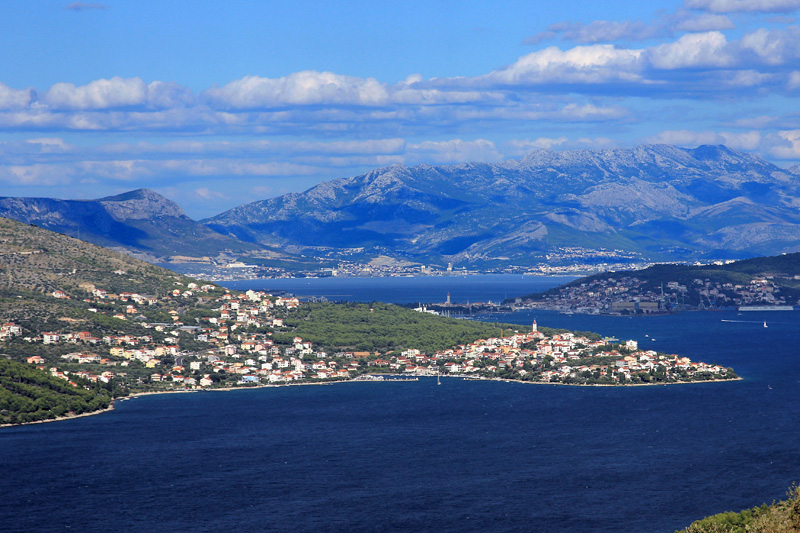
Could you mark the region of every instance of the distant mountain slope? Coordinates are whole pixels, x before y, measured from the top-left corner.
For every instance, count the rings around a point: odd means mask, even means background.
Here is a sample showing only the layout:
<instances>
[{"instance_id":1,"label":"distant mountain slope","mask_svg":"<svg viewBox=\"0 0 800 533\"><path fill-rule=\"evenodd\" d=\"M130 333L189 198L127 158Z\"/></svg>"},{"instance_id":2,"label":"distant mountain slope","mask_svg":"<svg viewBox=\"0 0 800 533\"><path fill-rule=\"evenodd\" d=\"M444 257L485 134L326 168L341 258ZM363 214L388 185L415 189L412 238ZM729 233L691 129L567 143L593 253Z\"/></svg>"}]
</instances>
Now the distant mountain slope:
<instances>
[{"instance_id":1,"label":"distant mountain slope","mask_svg":"<svg viewBox=\"0 0 800 533\"><path fill-rule=\"evenodd\" d=\"M202 222L216 230L253 243L343 248L385 247L408 256L424 256L463 260L506 258L518 263L559 247L609 248L640 252L655 258L677 258L707 255L734 256L771 254L800 249L800 192L796 176L754 155L715 145L686 149L667 145L645 145L630 149L562 151L536 150L519 161L490 164L475 163L447 166L422 165L410 168L397 165L317 185L307 191L243 205Z\"/></svg>"},{"instance_id":2,"label":"distant mountain slope","mask_svg":"<svg viewBox=\"0 0 800 533\"><path fill-rule=\"evenodd\" d=\"M213 256L224 251L243 252L257 247L215 232L187 217L177 204L148 189L140 189L119 195L93 200L64 200L45 198L20 198L8 197L0 198L0 216L17 220L83 239L102 246L119 247L163 257L179 255L184 256Z\"/></svg>"}]
</instances>

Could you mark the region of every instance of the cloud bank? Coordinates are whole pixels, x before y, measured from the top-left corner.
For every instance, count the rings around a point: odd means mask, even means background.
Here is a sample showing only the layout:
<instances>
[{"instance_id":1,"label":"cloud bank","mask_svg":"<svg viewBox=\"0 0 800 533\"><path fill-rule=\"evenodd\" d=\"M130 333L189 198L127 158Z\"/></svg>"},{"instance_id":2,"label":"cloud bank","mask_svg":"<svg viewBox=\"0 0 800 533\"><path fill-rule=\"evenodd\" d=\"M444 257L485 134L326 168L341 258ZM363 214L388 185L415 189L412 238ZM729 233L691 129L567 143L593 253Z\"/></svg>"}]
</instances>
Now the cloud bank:
<instances>
[{"instance_id":1,"label":"cloud bank","mask_svg":"<svg viewBox=\"0 0 800 533\"><path fill-rule=\"evenodd\" d=\"M16 86L0 78L0 182L9 195L44 186L70 192L80 187L108 194L136 186L162 187L210 205L224 198L234 204L253 199L253 195L299 190L319 182L393 164L438 164L501 160L537 149L599 148L645 141L683 145L718 144L759 152L777 161L800 161L800 113L793 112L800 89L800 29L789 16L800 8L800 0L687 0L678 11L658 14L653 20L606 20L552 23L498 65L466 76L424 76L413 73L397 82L327 70L302 70L277 77L261 71L191 89L177 80L111 76L78 83L59 81L48 87ZM105 9L105 5L75 2L66 9L80 11Z\"/></svg>"}]
</instances>

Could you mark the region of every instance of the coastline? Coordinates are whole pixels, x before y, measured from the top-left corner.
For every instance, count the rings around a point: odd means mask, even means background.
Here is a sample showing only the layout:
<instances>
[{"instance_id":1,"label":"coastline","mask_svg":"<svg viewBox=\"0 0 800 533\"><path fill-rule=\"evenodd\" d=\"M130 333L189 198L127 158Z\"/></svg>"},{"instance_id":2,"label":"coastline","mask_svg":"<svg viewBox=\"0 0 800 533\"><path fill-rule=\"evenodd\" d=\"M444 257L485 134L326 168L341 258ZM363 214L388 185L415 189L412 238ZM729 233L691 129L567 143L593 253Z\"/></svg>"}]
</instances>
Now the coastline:
<instances>
[{"instance_id":1,"label":"coastline","mask_svg":"<svg viewBox=\"0 0 800 533\"><path fill-rule=\"evenodd\" d=\"M609 387L616 388L639 387L702 384L743 381L740 376L735 378L701 381L683 381L655 383L640 383L618 384L608 384L568 383L533 381L527 381L499 378L466 378L467 380L482 381L500 381L504 382L537 385L562 386L579 387ZM448 376L451 377L461 377L459 376Z\"/></svg>"},{"instance_id":2,"label":"coastline","mask_svg":"<svg viewBox=\"0 0 800 533\"><path fill-rule=\"evenodd\" d=\"M151 395L221 392L270 388L302 386L331 385L343 383L378 383L408 381L413 381L409 379L379 380L353 378L351 379L322 382L311 382L257 385L240 387L225 387L206 389L151 391L135 393L124 397L113 399L107 408L92 412L16 424L0 424L0 428L17 427L38 424L72 420L79 418L103 414L114 410L116 401L124 401ZM610 387L614 388L706 384L713 383L743 381L742 377L718 380L700 381L683 381L667 383L595 384L567 383L532 381L528 381L500 378L485 378L456 375L441 376L446 379L460 378L464 381L491 381L532 385L582 387ZM410 377L402 374L367 374L373 376ZM414 376L415 378L424 377L436 377L434 376Z\"/></svg>"},{"instance_id":3,"label":"coastline","mask_svg":"<svg viewBox=\"0 0 800 533\"><path fill-rule=\"evenodd\" d=\"M96 411L74 415L67 415L50 419L40 420L15 424L0 424L0 428L17 427L30 425L47 423L63 421L97 415L112 411L114 410L114 401L113 399L107 408Z\"/></svg>"}]
</instances>

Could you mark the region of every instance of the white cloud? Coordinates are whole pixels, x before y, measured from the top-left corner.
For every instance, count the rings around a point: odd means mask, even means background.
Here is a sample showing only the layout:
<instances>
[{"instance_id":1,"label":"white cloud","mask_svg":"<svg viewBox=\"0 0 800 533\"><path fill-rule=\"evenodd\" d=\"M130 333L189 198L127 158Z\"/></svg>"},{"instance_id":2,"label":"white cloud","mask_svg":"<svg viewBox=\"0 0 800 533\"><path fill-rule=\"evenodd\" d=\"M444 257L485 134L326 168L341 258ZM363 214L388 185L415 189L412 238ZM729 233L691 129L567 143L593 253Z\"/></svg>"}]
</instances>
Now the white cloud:
<instances>
[{"instance_id":1,"label":"white cloud","mask_svg":"<svg viewBox=\"0 0 800 533\"><path fill-rule=\"evenodd\" d=\"M22 90L14 89L0 82L0 110L4 110L21 109L29 106L35 97L35 91L31 89Z\"/></svg>"},{"instance_id":2,"label":"white cloud","mask_svg":"<svg viewBox=\"0 0 800 533\"><path fill-rule=\"evenodd\" d=\"M327 72L305 71L278 78L250 76L196 94L178 83L117 77L96 80L79 87L69 83L57 83L38 98L34 90L16 90L0 84L0 131L34 131L43 136L54 136L54 132L81 131L156 132L205 135L336 136L346 139L384 137L440 138L441 134L478 136L488 127L497 128L501 123L514 127L533 121L584 122L610 122L636 119L620 97L708 99L790 93L799 89L800 28L791 27L780 30L756 30L731 41L720 31L690 33L656 46L628 48L607 44L590 44L563 49L553 46L524 55L511 64L480 76L424 79L417 73L396 84ZM562 32L587 32L585 39L611 38L651 31L658 25L601 21L583 26L564 24L552 26ZM724 15L681 11L660 17L658 24L671 29L682 23L696 29L731 24ZM248 150L267 149L253 145Z\"/></svg>"},{"instance_id":3,"label":"white cloud","mask_svg":"<svg viewBox=\"0 0 800 533\"><path fill-rule=\"evenodd\" d=\"M0 165L0 181L6 182L12 185L39 186L53 186L65 184L71 182L74 174L72 169L68 169L62 168L58 165L42 164L28 164L26 165Z\"/></svg>"},{"instance_id":4,"label":"white cloud","mask_svg":"<svg viewBox=\"0 0 800 533\"><path fill-rule=\"evenodd\" d=\"M760 148L763 140L761 133L757 131L743 132L736 133L730 132L701 131L681 130L673 130L671 131L664 131L654 136L646 138L644 142L659 144L669 144L692 147L700 145L712 145L723 144L734 149L747 150L756 150Z\"/></svg>"},{"instance_id":5,"label":"white cloud","mask_svg":"<svg viewBox=\"0 0 800 533\"><path fill-rule=\"evenodd\" d=\"M777 66L796 61L800 56L800 28L794 26L781 30L772 30L760 29L743 36L739 44L742 50L754 53L764 64Z\"/></svg>"},{"instance_id":6,"label":"white cloud","mask_svg":"<svg viewBox=\"0 0 800 533\"><path fill-rule=\"evenodd\" d=\"M139 78L124 78L116 76L110 79L102 79L93 81L86 85L78 87L71 83L62 82L54 84L42 97L42 102L46 104L53 109L76 110L86 110L107 109L137 106L146 103L147 88L144 82Z\"/></svg>"},{"instance_id":7,"label":"white cloud","mask_svg":"<svg viewBox=\"0 0 800 533\"><path fill-rule=\"evenodd\" d=\"M652 66L659 69L666 69L670 70L682 68L711 67L731 67L735 62L734 56L729 52L727 40L723 34L715 31L711 32L684 35L675 42L659 45L648 50L648 58Z\"/></svg>"},{"instance_id":8,"label":"white cloud","mask_svg":"<svg viewBox=\"0 0 800 533\"><path fill-rule=\"evenodd\" d=\"M731 19L721 14L699 13L684 9L680 9L674 13L662 14L654 22L632 21L628 20L616 21L598 20L587 24L580 22L562 22L549 25L546 30L524 40L522 44L535 44L558 37L564 40L585 44L608 43L622 41L641 41L671 36L676 32L702 32L733 29L735 25Z\"/></svg>"},{"instance_id":9,"label":"white cloud","mask_svg":"<svg viewBox=\"0 0 800 533\"><path fill-rule=\"evenodd\" d=\"M150 107L160 109L164 109L187 106L193 104L195 99L190 90L174 82L168 82L154 81L147 86L147 100Z\"/></svg>"},{"instance_id":10,"label":"white cloud","mask_svg":"<svg viewBox=\"0 0 800 533\"><path fill-rule=\"evenodd\" d=\"M777 158L785 160L800 160L800 129L796 130L787 130L778 132L777 136L778 140L772 148L771 147L770 153Z\"/></svg>"},{"instance_id":11,"label":"white cloud","mask_svg":"<svg viewBox=\"0 0 800 533\"><path fill-rule=\"evenodd\" d=\"M800 0L685 0L685 7L690 8L718 13L751 12L786 13L800 9Z\"/></svg>"},{"instance_id":12,"label":"white cloud","mask_svg":"<svg viewBox=\"0 0 800 533\"><path fill-rule=\"evenodd\" d=\"M348 105L379 106L387 102L388 94L385 86L373 78L360 78L327 72L303 71L275 79L250 76L228 83L224 87L208 89L204 95L215 105L227 109L255 109L280 107L290 105Z\"/></svg>"},{"instance_id":13,"label":"white cloud","mask_svg":"<svg viewBox=\"0 0 800 533\"><path fill-rule=\"evenodd\" d=\"M677 31L696 32L703 32L735 29L735 26L731 19L724 15L706 13L695 15L688 12L681 12L675 18L673 22L673 29Z\"/></svg>"},{"instance_id":14,"label":"white cloud","mask_svg":"<svg viewBox=\"0 0 800 533\"><path fill-rule=\"evenodd\" d=\"M571 23L551 25L548 29L551 33L560 33L563 39L570 40L580 43L598 43L622 40L630 40L635 41L648 39L658 36L662 31L658 26L639 21L611 21L599 20L587 24L579 23Z\"/></svg>"},{"instance_id":15,"label":"white cloud","mask_svg":"<svg viewBox=\"0 0 800 533\"><path fill-rule=\"evenodd\" d=\"M106 9L108 7L106 5L98 3L84 2L76 1L67 5L65 9L75 11L100 10Z\"/></svg>"},{"instance_id":16,"label":"white cloud","mask_svg":"<svg viewBox=\"0 0 800 533\"><path fill-rule=\"evenodd\" d=\"M609 148L617 145L615 140L605 137L582 137L575 139L564 137L553 138L541 137L533 140L525 139L516 139L505 143L506 147L505 153L509 156L519 158L524 156L534 150L541 149L551 150L570 149L582 149L587 148L596 149Z\"/></svg>"},{"instance_id":17,"label":"white cloud","mask_svg":"<svg viewBox=\"0 0 800 533\"><path fill-rule=\"evenodd\" d=\"M800 89L800 71L794 71L789 74L788 79L787 85L790 90L795 90Z\"/></svg>"},{"instance_id":18,"label":"white cloud","mask_svg":"<svg viewBox=\"0 0 800 533\"><path fill-rule=\"evenodd\" d=\"M33 138L23 141L27 144L35 146L38 150L44 153L61 153L66 152L71 149L71 146L66 143L62 138Z\"/></svg>"},{"instance_id":19,"label":"white cloud","mask_svg":"<svg viewBox=\"0 0 800 533\"><path fill-rule=\"evenodd\" d=\"M507 143L510 153L518 157L536 149L547 149L549 150L562 145L568 142L567 137L550 138L540 137L534 140L522 139L518 139L512 140Z\"/></svg>"},{"instance_id":20,"label":"white cloud","mask_svg":"<svg viewBox=\"0 0 800 533\"><path fill-rule=\"evenodd\" d=\"M426 141L415 144L408 144L406 154L406 162L411 163L417 162L436 163L457 163L477 161L499 161L504 158L498 151L494 143L484 139L480 139L472 141L466 141L459 139L444 141Z\"/></svg>"},{"instance_id":21,"label":"white cloud","mask_svg":"<svg viewBox=\"0 0 800 533\"><path fill-rule=\"evenodd\" d=\"M202 187L194 190L193 192L196 196L201 198L205 200L216 200L220 199L227 198L225 194L221 192L217 191L213 191L206 187Z\"/></svg>"},{"instance_id":22,"label":"white cloud","mask_svg":"<svg viewBox=\"0 0 800 533\"><path fill-rule=\"evenodd\" d=\"M641 81L640 75L642 50L619 49L611 45L593 45L591 46L580 46L564 51L556 47L551 47L523 56L512 65L476 79L478 80L503 85L542 85L548 83L600 83L612 81Z\"/></svg>"}]
</instances>

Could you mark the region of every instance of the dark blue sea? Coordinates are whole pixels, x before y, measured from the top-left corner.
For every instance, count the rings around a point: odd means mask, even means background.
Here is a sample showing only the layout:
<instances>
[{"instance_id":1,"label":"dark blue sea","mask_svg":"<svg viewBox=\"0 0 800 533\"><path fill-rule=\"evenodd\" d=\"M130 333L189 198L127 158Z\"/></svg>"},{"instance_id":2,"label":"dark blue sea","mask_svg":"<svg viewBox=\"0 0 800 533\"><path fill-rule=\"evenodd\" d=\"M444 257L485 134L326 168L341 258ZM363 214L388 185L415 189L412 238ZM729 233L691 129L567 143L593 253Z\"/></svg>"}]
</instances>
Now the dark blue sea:
<instances>
[{"instance_id":1,"label":"dark blue sea","mask_svg":"<svg viewBox=\"0 0 800 533\"><path fill-rule=\"evenodd\" d=\"M332 301L350 301L369 302L375 300L397 304L420 303L444 303L449 293L452 303L501 302L507 298L512 298L536 292L571 281L576 278L567 276L551 277L524 275L503 275L499 275L391 277L379 277L371 278L351 277L254 280L223 282L226 287L239 290L285 291L301 298L322 296Z\"/></svg>"},{"instance_id":2,"label":"dark blue sea","mask_svg":"<svg viewBox=\"0 0 800 533\"><path fill-rule=\"evenodd\" d=\"M527 325L535 317L540 325L598 331L660 350L734 367L744 380L736 382L623 388L573 387L443 379L439 387L434 377L414 382L355 383L150 396L119 402L114 412L80 419L0 430L0 531L414 531L671 532L709 514L750 507L782 498L800 471L800 312L738 313L732 311L695 313L643 318L598 317L540 312L483 317Z\"/></svg>"}]
</instances>

